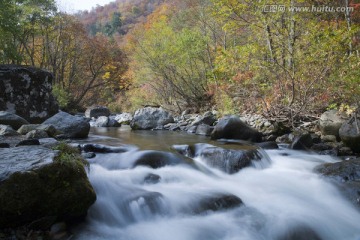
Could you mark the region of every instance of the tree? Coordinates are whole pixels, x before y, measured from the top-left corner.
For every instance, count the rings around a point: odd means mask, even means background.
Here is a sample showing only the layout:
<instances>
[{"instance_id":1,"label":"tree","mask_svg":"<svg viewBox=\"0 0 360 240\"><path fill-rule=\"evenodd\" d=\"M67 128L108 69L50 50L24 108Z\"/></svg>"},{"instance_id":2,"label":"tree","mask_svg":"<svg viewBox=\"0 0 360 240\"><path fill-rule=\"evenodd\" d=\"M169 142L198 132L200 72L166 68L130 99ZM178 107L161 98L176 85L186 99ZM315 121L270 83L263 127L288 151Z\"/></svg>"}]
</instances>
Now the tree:
<instances>
[{"instance_id":1,"label":"tree","mask_svg":"<svg viewBox=\"0 0 360 240\"><path fill-rule=\"evenodd\" d=\"M122 77L127 68L125 56L116 44L112 42L102 35L92 37L88 35L83 26L72 17L65 15L61 15L56 19L56 23L53 29L44 39L46 61L42 66L53 71L56 87L62 91L68 93L68 108L74 108L85 105L89 105L103 101L105 93L120 91L126 88L127 84Z\"/></svg>"},{"instance_id":2,"label":"tree","mask_svg":"<svg viewBox=\"0 0 360 240\"><path fill-rule=\"evenodd\" d=\"M235 44L228 46L218 55L215 69L218 76L223 81L233 85L241 85L241 96L245 103L251 98L251 101L248 106L254 106L253 111L263 110L265 114L295 121L308 109L316 110L324 107L339 96L337 87L341 81L340 79L335 80L336 73L347 60L350 52L355 50L355 45L349 43L359 28L354 26L349 30L345 15L326 13L321 14L289 11L300 4L309 5L313 1L279 1L275 4L285 6L285 11L269 12L261 11L266 7L264 3L245 0L238 1L230 0L213 1L216 8L214 12L219 19L224 22L224 28L235 34Z\"/></svg>"},{"instance_id":3,"label":"tree","mask_svg":"<svg viewBox=\"0 0 360 240\"><path fill-rule=\"evenodd\" d=\"M176 19L181 16L174 17L170 23L168 15L171 11L166 4L163 8L151 15L149 24L143 27L147 30L140 29L134 39L136 39L134 48L136 65L140 65L144 68L135 72L138 83L150 85L155 92L161 104L172 105L177 106L179 111L186 107L202 108L211 104L211 97L208 91L208 83L211 78L209 75L212 70L212 53L209 54L210 46L210 39L207 32L204 35L204 29L200 27L201 23L196 20L196 26L181 24Z\"/></svg>"},{"instance_id":4,"label":"tree","mask_svg":"<svg viewBox=\"0 0 360 240\"><path fill-rule=\"evenodd\" d=\"M120 33L120 29L122 25L122 22L121 17L122 17L120 12L114 12L111 18L111 26L114 32L116 32Z\"/></svg>"},{"instance_id":5,"label":"tree","mask_svg":"<svg viewBox=\"0 0 360 240\"><path fill-rule=\"evenodd\" d=\"M18 63L25 62L34 65L34 50L35 38L39 33L44 25L47 25L56 12L55 1L51 0L4 0L0 9L0 44L1 42L0 51L0 60L4 63Z\"/></svg>"}]
</instances>

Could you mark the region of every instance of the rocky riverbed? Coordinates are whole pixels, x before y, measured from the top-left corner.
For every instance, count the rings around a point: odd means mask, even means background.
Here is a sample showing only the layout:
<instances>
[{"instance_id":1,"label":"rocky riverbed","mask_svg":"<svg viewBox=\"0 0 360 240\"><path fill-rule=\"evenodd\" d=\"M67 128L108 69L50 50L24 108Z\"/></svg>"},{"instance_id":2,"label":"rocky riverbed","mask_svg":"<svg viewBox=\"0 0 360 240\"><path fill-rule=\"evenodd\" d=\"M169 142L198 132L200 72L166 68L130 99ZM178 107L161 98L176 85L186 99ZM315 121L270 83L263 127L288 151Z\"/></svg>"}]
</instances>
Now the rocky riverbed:
<instances>
[{"instance_id":1,"label":"rocky riverbed","mask_svg":"<svg viewBox=\"0 0 360 240\"><path fill-rule=\"evenodd\" d=\"M297 129L290 130L279 123L267 119L260 115L247 115L219 117L215 111L195 115L185 110L181 115L175 116L161 108L144 107L133 113L112 114L105 106L92 106L84 113L74 115L58 110L51 94L51 79L46 72L20 67L1 68L0 69L0 90L0 116L0 202L0 239L66 238L70 236L68 230L75 224L84 220L89 209L96 200L96 193L104 191L95 185L95 191L88 178L88 163L97 165L98 156L101 156L101 166L110 169L131 169L136 172L142 169L166 169L170 166L189 166L207 174L218 171L235 177L250 168L268 168L272 163L265 150L284 149L302 151L307 153L335 157L330 161L321 162L311 171L337 187L356 207L360 207L360 134L358 129L360 116L355 113L351 116L335 110L327 111L316 121L305 123ZM166 144L171 150L157 149L157 141L152 139L152 148L143 150L121 144L96 144L91 142L90 129L120 129L126 125L130 126L133 133L145 131L158 132L161 138L163 131L178 132L178 136L191 136L202 137L202 141L194 142L189 138L184 142L175 141L172 145ZM210 211L220 211L241 206L245 203L235 193L223 193L202 197L186 214L204 214ZM123 189L120 197L125 199L125 206L143 199L150 212L156 215L166 210L162 204L165 195L152 191L134 190L137 194L129 194L133 191ZM13 77L20 84L25 82L26 90L33 87L32 79L43 79L32 88L41 90L32 92L29 96L25 90L23 96L15 98L10 93L15 83L8 84ZM161 182L161 175L148 173L141 183L155 184ZM312 229L305 226L308 236L317 236L313 239L322 239ZM21 99L34 100L33 105L26 105L26 109L22 108ZM125 162L112 161L112 157L125 157ZM137 216L131 216L129 221L137 222ZM47 103L41 108L41 98ZM137 141L143 137L149 136L140 134ZM197 159L201 159L201 164L195 164ZM140 218L153 216L145 214ZM171 139L177 139L174 134ZM227 175L221 175L225 180Z\"/></svg>"}]
</instances>

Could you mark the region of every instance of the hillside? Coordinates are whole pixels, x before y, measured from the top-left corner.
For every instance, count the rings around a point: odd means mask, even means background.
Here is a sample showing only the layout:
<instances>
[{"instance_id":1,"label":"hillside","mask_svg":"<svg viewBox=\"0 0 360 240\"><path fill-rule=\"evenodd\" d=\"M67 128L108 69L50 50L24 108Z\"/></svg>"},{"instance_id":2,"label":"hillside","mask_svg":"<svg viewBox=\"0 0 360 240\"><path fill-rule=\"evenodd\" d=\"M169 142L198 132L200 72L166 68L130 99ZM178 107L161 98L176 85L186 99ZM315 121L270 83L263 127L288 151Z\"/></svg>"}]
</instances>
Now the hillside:
<instances>
[{"instance_id":1,"label":"hillside","mask_svg":"<svg viewBox=\"0 0 360 240\"><path fill-rule=\"evenodd\" d=\"M139 23L143 23L146 21L146 17L154 11L159 5L166 0L117 0L104 6L98 6L90 11L81 11L75 14L76 18L83 24L87 30L91 35L95 35L100 32L106 35L117 36L121 35L125 35L135 24Z\"/></svg>"}]
</instances>

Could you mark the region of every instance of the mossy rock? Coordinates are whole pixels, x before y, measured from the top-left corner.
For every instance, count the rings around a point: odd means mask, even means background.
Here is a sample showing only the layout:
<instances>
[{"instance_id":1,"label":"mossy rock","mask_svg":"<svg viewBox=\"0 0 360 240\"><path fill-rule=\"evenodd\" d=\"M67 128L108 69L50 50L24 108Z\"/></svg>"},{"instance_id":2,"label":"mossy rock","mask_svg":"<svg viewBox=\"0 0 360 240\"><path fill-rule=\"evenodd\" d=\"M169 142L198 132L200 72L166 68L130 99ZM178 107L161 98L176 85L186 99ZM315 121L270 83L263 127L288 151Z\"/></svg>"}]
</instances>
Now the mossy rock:
<instances>
[{"instance_id":1,"label":"mossy rock","mask_svg":"<svg viewBox=\"0 0 360 240\"><path fill-rule=\"evenodd\" d=\"M20 147L15 149L1 149L0 154L6 157L0 160L0 164L3 168L4 164L8 166L8 171L1 171L0 176L0 228L16 227L33 222L44 217L54 217L58 221L77 221L83 218L86 214L88 209L96 200L96 195L89 181L84 167L85 160L82 159L77 150L64 145L60 145L59 150L53 150L40 147Z\"/></svg>"}]
</instances>

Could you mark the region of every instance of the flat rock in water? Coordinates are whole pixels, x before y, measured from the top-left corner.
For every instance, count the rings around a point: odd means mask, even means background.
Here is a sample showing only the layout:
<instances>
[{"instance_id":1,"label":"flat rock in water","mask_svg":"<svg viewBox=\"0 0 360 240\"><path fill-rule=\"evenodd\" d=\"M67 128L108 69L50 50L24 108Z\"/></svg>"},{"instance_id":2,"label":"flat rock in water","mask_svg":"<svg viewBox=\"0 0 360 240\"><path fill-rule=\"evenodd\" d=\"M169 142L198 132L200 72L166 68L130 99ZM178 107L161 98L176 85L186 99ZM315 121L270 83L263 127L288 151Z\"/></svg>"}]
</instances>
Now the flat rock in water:
<instances>
[{"instance_id":1,"label":"flat rock in water","mask_svg":"<svg viewBox=\"0 0 360 240\"><path fill-rule=\"evenodd\" d=\"M30 169L36 169L44 165L51 163L53 159L56 155L56 152L47 148L41 147L23 146L21 147L0 149L1 160L0 161L0 182L4 180L12 174L16 172L21 172L26 171Z\"/></svg>"}]
</instances>

